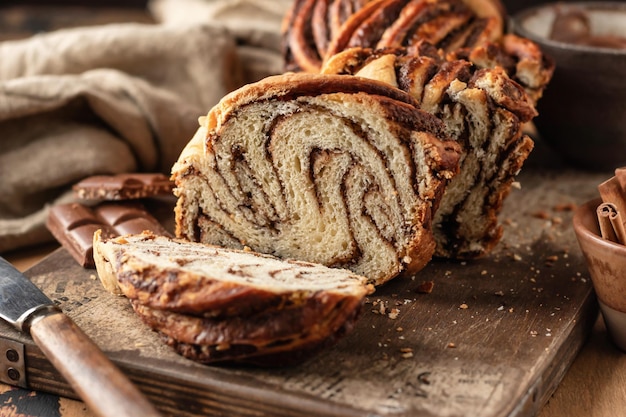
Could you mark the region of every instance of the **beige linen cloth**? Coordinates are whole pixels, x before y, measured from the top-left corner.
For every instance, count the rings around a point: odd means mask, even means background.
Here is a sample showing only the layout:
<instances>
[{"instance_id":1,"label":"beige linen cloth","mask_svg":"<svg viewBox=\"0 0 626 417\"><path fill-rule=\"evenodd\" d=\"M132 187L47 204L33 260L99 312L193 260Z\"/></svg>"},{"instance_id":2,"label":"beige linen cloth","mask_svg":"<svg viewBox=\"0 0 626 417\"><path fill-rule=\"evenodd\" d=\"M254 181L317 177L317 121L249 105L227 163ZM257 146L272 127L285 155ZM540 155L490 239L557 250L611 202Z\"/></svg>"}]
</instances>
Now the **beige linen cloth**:
<instances>
[{"instance_id":1,"label":"beige linen cloth","mask_svg":"<svg viewBox=\"0 0 626 417\"><path fill-rule=\"evenodd\" d=\"M283 72L283 59L281 53L281 29L284 17L294 0L152 0L147 4L154 18L163 24L170 25L183 25L195 22L214 22L228 29L236 39L238 56L243 65L244 77L248 80L257 80L269 75Z\"/></svg>"},{"instance_id":2,"label":"beige linen cloth","mask_svg":"<svg viewBox=\"0 0 626 417\"><path fill-rule=\"evenodd\" d=\"M186 18L179 10L174 23L165 18L171 14L161 7L160 24L117 24L62 30L34 36L24 40L0 42L0 253L52 240L44 224L50 205L73 200L71 185L90 175L129 172L162 172L168 174L182 149L197 129L199 116L204 115L225 94L243 84L280 71L279 47L276 43L283 6L274 8L273 24L267 25L267 14L252 16L246 13L255 9L256 0L206 1L196 3L210 12L202 17L190 7ZM234 22L232 18L219 22L214 18L216 11L234 16L241 10L250 20ZM185 0L176 0L176 6L185 10ZM274 1L257 2L268 5Z\"/></svg>"}]
</instances>

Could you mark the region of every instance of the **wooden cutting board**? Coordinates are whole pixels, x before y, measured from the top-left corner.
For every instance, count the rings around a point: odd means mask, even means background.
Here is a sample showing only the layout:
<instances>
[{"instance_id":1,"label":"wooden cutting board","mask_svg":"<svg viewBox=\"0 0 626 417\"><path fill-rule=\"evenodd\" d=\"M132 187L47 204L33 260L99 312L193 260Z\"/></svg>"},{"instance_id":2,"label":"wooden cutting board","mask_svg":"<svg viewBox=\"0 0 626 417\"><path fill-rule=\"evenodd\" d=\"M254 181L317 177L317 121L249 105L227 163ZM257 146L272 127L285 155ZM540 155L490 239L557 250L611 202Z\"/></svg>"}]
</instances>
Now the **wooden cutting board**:
<instances>
[{"instance_id":1,"label":"wooden cutting board","mask_svg":"<svg viewBox=\"0 0 626 417\"><path fill-rule=\"evenodd\" d=\"M28 271L27 275L67 313L111 357L166 415L179 416L438 416L534 416L555 389L584 342L598 314L595 295L571 227L571 206L596 196L596 185L609 176L571 171L550 171L527 168L519 177L521 188L513 188L501 216L506 235L494 253L482 260L461 263L436 260L416 276L400 276L372 294L354 331L336 345L299 366L282 369L199 365L176 355L134 315L126 299L113 296L102 290L93 270L82 269L62 248ZM75 395L30 339L0 322L0 340L24 346L26 359L26 387L72 397ZM425 281L434 283L431 294L417 291Z\"/></svg>"}]
</instances>

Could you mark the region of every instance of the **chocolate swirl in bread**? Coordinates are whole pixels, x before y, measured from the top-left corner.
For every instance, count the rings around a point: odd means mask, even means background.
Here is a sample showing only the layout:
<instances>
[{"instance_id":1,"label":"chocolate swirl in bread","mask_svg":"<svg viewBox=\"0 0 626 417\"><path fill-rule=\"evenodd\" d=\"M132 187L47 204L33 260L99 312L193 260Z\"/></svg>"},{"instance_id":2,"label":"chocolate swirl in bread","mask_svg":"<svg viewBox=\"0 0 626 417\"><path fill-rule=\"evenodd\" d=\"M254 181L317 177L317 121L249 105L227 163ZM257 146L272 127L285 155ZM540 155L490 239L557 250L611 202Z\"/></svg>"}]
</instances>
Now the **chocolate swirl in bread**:
<instances>
[{"instance_id":1,"label":"chocolate swirl in bread","mask_svg":"<svg viewBox=\"0 0 626 417\"><path fill-rule=\"evenodd\" d=\"M446 185L457 171L459 148L444 132L444 126L439 119L416 108L414 100L407 94L382 82L351 77L299 73L271 77L233 92L211 110L173 168L178 200L175 211L178 236L194 241L238 248L247 246L258 252L346 268L381 284L405 270L418 271L431 259L435 247L431 227L431 219Z\"/></svg>"},{"instance_id":2,"label":"chocolate swirl in bread","mask_svg":"<svg viewBox=\"0 0 626 417\"><path fill-rule=\"evenodd\" d=\"M461 48L474 47L500 38L504 31L505 10L499 0L363 0L359 1L343 0L296 0L284 21L283 30L285 68L289 71L317 72L324 61L333 55L351 47L362 47L366 48L407 47L421 41L426 41L447 52L451 52Z\"/></svg>"},{"instance_id":3,"label":"chocolate swirl in bread","mask_svg":"<svg viewBox=\"0 0 626 417\"><path fill-rule=\"evenodd\" d=\"M414 46L411 52L402 48L378 50L354 48L336 55L327 62L322 72L354 75L382 80L408 92L419 102L420 108L438 117L444 122L447 132L461 144L464 152L459 173L449 184L434 219L438 256L454 258L473 258L488 254L501 238L503 228L498 224L497 216L514 179L533 147L533 141L522 132L522 124L529 121L536 115L533 100L518 83L510 79L502 68L480 68L469 61L445 58L441 51L425 43Z\"/></svg>"}]
</instances>

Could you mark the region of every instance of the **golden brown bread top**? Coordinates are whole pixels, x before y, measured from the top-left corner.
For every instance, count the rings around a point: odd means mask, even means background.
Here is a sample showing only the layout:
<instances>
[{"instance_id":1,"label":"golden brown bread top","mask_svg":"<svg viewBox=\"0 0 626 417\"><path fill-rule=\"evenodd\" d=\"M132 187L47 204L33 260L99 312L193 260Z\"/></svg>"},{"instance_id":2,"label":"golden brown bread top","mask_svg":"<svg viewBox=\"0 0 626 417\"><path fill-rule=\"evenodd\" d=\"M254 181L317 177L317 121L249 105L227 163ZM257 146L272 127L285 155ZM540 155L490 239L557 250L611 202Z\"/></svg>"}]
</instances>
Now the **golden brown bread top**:
<instances>
[{"instance_id":1,"label":"golden brown bread top","mask_svg":"<svg viewBox=\"0 0 626 417\"><path fill-rule=\"evenodd\" d=\"M318 72L323 62L335 54L352 47L378 48L393 47L406 47L421 41L427 41L446 51L450 52L460 48L479 45L500 39L504 32L506 14L503 4L498 0L378 0L352 2L345 0L297 0L285 18L283 28L285 67L288 71Z\"/></svg>"}]
</instances>

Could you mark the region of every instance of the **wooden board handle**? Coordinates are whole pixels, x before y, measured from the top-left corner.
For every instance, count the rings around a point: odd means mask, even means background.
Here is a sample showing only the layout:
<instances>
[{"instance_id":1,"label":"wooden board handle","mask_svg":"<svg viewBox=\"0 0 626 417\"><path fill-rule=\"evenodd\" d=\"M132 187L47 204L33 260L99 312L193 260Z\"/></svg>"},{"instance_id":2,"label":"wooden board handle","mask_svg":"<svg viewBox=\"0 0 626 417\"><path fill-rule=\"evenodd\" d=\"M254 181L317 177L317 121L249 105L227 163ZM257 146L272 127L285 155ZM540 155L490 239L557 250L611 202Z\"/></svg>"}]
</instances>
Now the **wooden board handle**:
<instances>
[{"instance_id":1,"label":"wooden board handle","mask_svg":"<svg viewBox=\"0 0 626 417\"><path fill-rule=\"evenodd\" d=\"M67 315L60 313L54 313L34 320L30 328L30 333L34 340L53 365L66 379L79 396L96 415L102 417L135 417L139 416L156 417L160 415L152 405L131 382Z\"/></svg>"}]
</instances>

